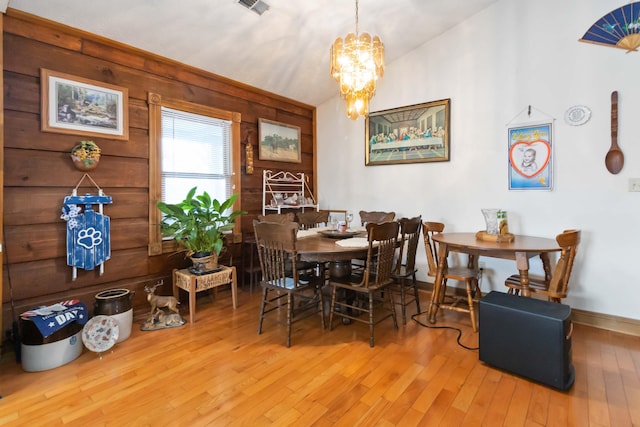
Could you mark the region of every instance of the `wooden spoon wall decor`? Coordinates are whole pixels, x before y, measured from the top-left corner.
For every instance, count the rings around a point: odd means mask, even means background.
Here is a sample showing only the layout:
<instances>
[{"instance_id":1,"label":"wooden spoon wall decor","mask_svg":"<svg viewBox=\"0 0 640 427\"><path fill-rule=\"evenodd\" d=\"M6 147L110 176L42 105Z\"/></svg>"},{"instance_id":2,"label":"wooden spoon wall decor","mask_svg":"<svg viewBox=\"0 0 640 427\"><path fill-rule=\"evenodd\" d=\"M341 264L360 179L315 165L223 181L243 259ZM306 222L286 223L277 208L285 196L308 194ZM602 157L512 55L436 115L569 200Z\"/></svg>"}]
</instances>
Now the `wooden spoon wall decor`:
<instances>
[{"instance_id":1,"label":"wooden spoon wall decor","mask_svg":"<svg viewBox=\"0 0 640 427\"><path fill-rule=\"evenodd\" d=\"M617 143L618 119L618 95L617 91L613 91L611 95L611 146L605 157L605 164L608 171L613 174L619 173L623 167L624 163L624 156Z\"/></svg>"}]
</instances>

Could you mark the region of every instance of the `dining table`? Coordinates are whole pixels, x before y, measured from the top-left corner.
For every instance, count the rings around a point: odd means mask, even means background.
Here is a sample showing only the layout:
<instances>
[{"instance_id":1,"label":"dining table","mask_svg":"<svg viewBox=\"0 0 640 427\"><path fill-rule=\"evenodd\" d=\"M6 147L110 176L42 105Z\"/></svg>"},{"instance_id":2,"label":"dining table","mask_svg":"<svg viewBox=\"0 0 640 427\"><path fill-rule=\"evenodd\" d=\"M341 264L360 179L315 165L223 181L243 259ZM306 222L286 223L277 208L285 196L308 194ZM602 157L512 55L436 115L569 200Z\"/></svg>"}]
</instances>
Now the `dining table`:
<instances>
[{"instance_id":1,"label":"dining table","mask_svg":"<svg viewBox=\"0 0 640 427\"><path fill-rule=\"evenodd\" d=\"M344 233L340 233L324 228L315 229L299 231L296 246L298 257L301 261L316 263L324 269L324 265L328 265L328 270L331 276L336 277L344 277L351 273L351 261L354 259L363 259L367 257L368 245L366 230L363 228L352 229Z\"/></svg>"},{"instance_id":2,"label":"dining table","mask_svg":"<svg viewBox=\"0 0 640 427\"><path fill-rule=\"evenodd\" d=\"M341 240L351 239L357 236L366 240L366 230L357 234L341 239L337 237L327 237L320 233L317 233L303 237L299 237L296 242L296 247L299 257L302 261L315 262L328 262L349 261L352 259L366 257L368 246L364 244L364 240L359 244L351 246L341 246L338 242Z\"/></svg>"},{"instance_id":3,"label":"dining table","mask_svg":"<svg viewBox=\"0 0 640 427\"><path fill-rule=\"evenodd\" d=\"M345 278L352 274L353 260L363 260L367 258L369 244L365 227L355 227L343 233L336 232L327 228L298 231L298 236L296 242L296 250L299 260L318 264L319 269L318 275L327 278ZM348 300L356 297L354 291L349 291L342 297ZM342 323L346 325L351 323L350 318L342 317ZM325 285L326 292L330 292L330 287Z\"/></svg>"},{"instance_id":4,"label":"dining table","mask_svg":"<svg viewBox=\"0 0 640 427\"><path fill-rule=\"evenodd\" d=\"M518 271L522 288L521 293L523 297L530 297L529 282L529 260L538 255L542 262L545 275L545 280L549 281L551 277L551 270L549 258L549 253L562 251L555 239L551 238L521 235L511 235L514 237L506 241L483 239L478 237L479 233L469 232L455 232L451 233L433 234L433 240L438 243L438 262L435 281L428 313L428 320L434 324L440 300L441 285L444 279L444 272L447 267L447 258L450 252L464 253L476 258L481 256L496 258L515 260Z\"/></svg>"}]
</instances>

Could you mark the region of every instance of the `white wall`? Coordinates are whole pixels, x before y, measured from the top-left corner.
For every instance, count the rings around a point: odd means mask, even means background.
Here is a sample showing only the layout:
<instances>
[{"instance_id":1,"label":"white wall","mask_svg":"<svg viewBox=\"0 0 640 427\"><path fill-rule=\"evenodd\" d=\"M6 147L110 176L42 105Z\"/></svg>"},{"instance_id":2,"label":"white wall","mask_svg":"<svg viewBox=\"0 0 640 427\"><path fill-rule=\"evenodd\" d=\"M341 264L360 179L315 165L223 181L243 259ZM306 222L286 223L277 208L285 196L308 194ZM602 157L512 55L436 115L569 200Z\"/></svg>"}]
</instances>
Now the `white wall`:
<instances>
[{"instance_id":1,"label":"white wall","mask_svg":"<svg viewBox=\"0 0 640 427\"><path fill-rule=\"evenodd\" d=\"M477 231L485 228L480 208L493 207L508 210L511 233L553 237L567 227L582 229L582 241L573 271L570 295L564 302L580 309L640 320L640 281L638 275L640 228L640 193L628 193L628 179L640 177L640 54L577 41L596 20L624 3L616 0L502 0L404 57L388 65L371 105L371 112L442 99L451 98L451 158L449 162L364 167L364 120L352 121L346 115L344 102L337 97L319 106L317 113L318 191L321 208L360 210L394 210L398 217L421 215L425 219L446 222L448 231ZM530 105L534 108L531 120L554 118L554 191L508 191L507 124L529 120L526 113L518 115ZM603 162L610 143L610 97L613 89L619 92L619 144L625 155L624 169L617 175L609 174ZM488 271L482 283L483 290L504 290L503 279L516 271L512 261L484 258ZM573 105L587 105L592 111L591 120L582 126L570 126L564 122L565 111ZM420 280L427 280L425 250L419 249ZM541 273L540 260L533 260L531 273Z\"/></svg>"}]
</instances>

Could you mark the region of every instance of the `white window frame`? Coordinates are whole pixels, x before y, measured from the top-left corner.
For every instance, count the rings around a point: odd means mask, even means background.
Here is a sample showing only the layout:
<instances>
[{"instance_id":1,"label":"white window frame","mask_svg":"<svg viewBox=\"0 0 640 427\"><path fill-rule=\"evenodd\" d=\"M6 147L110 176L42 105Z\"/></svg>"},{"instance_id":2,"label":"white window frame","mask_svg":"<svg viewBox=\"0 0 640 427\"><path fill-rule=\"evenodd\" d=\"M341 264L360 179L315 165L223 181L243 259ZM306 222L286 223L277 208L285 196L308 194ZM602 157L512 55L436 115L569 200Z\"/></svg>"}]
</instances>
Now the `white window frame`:
<instances>
[{"instance_id":1,"label":"white window frame","mask_svg":"<svg viewBox=\"0 0 640 427\"><path fill-rule=\"evenodd\" d=\"M191 103L186 101L162 97L155 93L149 93L148 97L149 111L149 242L148 255L157 255L175 251L177 248L175 240L163 240L160 228L161 214L157 207L157 202L162 200L162 162L161 157L162 135L162 107L212 117L223 120L231 121L231 151L230 155L232 174L231 190L238 195L232 210L240 210L241 202L240 167L240 129L241 117L240 113L227 111L208 106ZM230 238L231 242L237 242L241 240L241 221L236 221L233 232Z\"/></svg>"}]
</instances>

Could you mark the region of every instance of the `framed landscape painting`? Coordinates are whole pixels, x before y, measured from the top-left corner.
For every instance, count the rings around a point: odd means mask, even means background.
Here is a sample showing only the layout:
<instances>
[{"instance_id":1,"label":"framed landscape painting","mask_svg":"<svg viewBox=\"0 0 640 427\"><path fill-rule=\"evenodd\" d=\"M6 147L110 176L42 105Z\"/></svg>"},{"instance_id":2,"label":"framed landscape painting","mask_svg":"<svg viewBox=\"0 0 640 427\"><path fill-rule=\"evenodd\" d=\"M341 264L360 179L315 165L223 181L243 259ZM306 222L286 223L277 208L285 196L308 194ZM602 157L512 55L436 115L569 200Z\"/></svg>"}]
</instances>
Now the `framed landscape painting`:
<instances>
[{"instance_id":1,"label":"framed landscape painting","mask_svg":"<svg viewBox=\"0 0 640 427\"><path fill-rule=\"evenodd\" d=\"M41 69L41 100L42 130L48 132L62 133L124 140L128 140L128 92L126 88L45 69Z\"/></svg>"},{"instance_id":2,"label":"framed landscape painting","mask_svg":"<svg viewBox=\"0 0 640 427\"><path fill-rule=\"evenodd\" d=\"M365 122L365 165L377 165L450 161L450 99L442 100L370 113Z\"/></svg>"},{"instance_id":3,"label":"framed landscape painting","mask_svg":"<svg viewBox=\"0 0 640 427\"><path fill-rule=\"evenodd\" d=\"M265 119L259 119L258 123L259 137L259 160L265 160L287 162L298 163L302 163L301 154L301 132L299 127L278 122Z\"/></svg>"}]
</instances>

